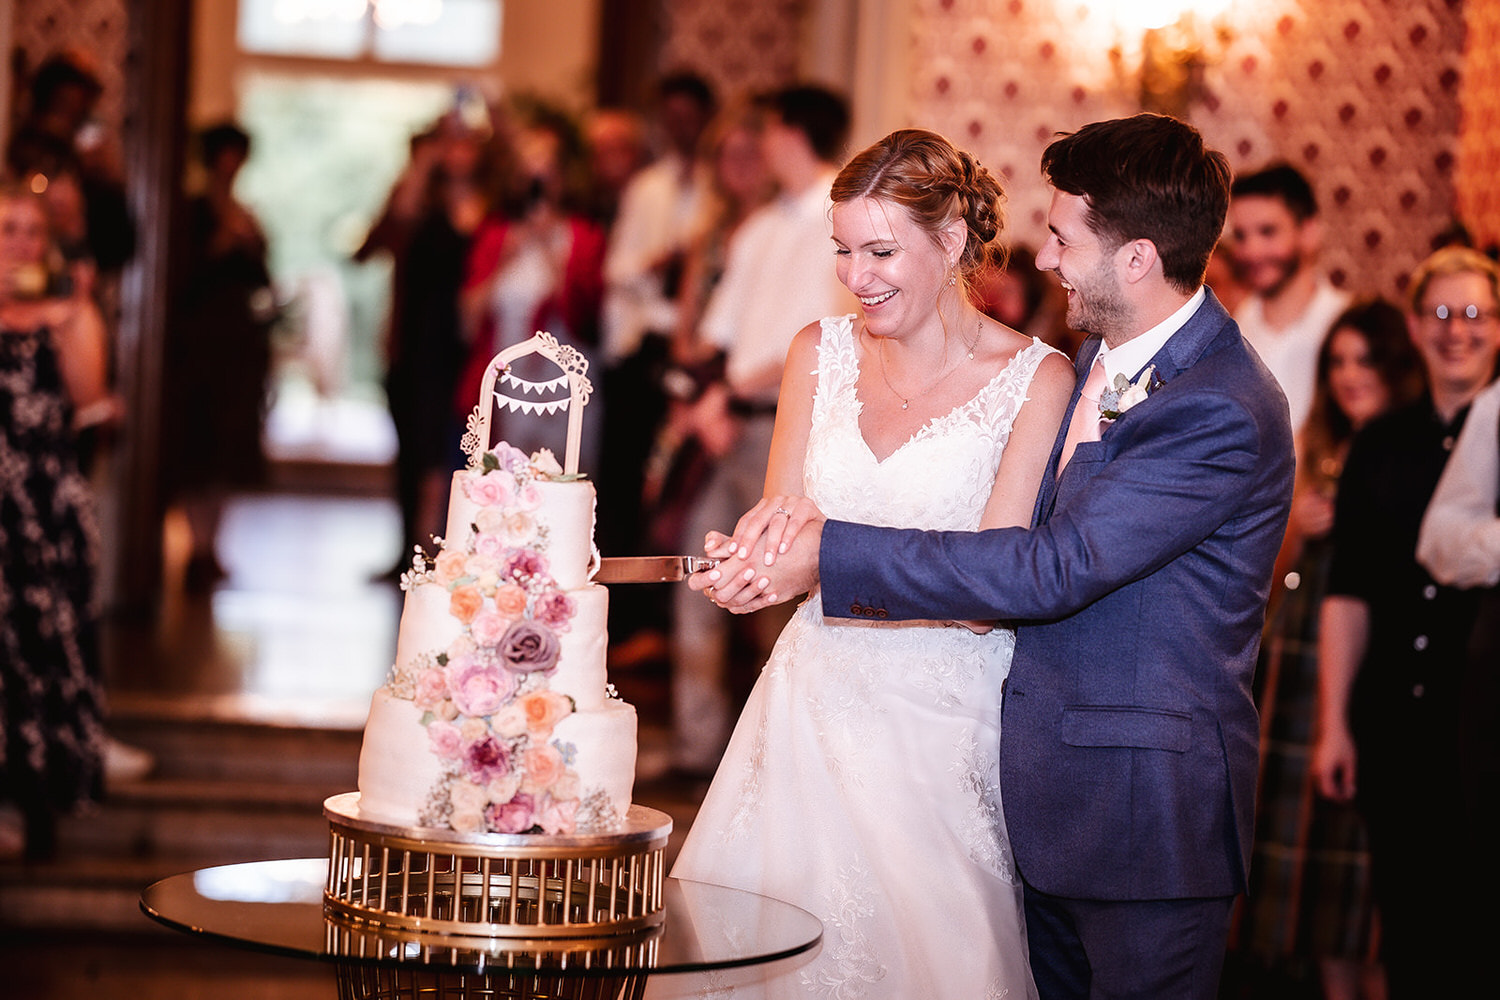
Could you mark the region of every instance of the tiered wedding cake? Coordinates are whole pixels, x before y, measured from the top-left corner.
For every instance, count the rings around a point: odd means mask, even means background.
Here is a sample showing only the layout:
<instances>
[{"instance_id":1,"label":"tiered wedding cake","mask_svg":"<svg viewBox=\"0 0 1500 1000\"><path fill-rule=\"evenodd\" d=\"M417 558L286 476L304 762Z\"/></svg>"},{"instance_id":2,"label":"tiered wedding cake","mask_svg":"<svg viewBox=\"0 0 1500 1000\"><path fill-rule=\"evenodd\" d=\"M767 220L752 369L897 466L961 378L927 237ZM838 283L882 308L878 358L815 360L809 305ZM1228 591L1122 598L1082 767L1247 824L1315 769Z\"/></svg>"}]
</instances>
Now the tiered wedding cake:
<instances>
[{"instance_id":1,"label":"tiered wedding cake","mask_svg":"<svg viewBox=\"0 0 1500 1000\"><path fill-rule=\"evenodd\" d=\"M419 551L402 580L406 595L392 676L373 696L359 764L359 790L324 803L335 835L328 897L334 907L377 922L413 909L410 900L385 903L392 877L399 875L402 895L410 892L411 876L451 865L454 919L439 921L447 931L523 923L534 932L658 922L662 848L671 825L668 817L630 805L638 740L636 710L615 696L605 677L607 590L589 581L599 559L593 543L595 491L576 471L582 411L591 390L582 356L540 332L492 360L463 443L470 465L453 476L446 532L434 559ZM569 431L565 465L545 451L532 455L490 440L490 415L495 404L538 412L569 411ZM563 369L562 377L542 384L521 380L510 368L515 357L537 352ZM588 891L573 916L528 905L510 908L524 890L533 900ZM460 887L470 861L500 883L476 902ZM430 860L392 862L389 851L395 842L433 848ZM530 395L563 388L570 394L548 403ZM370 884L380 878L379 905L371 905ZM568 858L562 867L534 859Z\"/></svg>"}]
</instances>

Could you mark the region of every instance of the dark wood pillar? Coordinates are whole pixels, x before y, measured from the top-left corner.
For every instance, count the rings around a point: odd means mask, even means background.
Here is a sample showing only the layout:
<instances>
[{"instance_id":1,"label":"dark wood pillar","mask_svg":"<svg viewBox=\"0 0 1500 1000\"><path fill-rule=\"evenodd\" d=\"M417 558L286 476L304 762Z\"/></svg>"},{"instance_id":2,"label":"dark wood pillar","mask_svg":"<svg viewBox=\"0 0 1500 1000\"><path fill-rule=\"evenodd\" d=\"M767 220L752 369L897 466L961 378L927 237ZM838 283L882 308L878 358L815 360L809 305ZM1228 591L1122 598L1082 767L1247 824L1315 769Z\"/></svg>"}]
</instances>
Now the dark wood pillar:
<instances>
[{"instance_id":1,"label":"dark wood pillar","mask_svg":"<svg viewBox=\"0 0 1500 1000\"><path fill-rule=\"evenodd\" d=\"M664 26L666 0L602 0L599 19L600 29L596 97L597 106L643 110L649 106L653 95L653 88L660 71L658 63Z\"/></svg>"},{"instance_id":2,"label":"dark wood pillar","mask_svg":"<svg viewBox=\"0 0 1500 1000\"><path fill-rule=\"evenodd\" d=\"M117 572L112 588L117 611L149 614L158 604L162 583L161 532L164 507L159 482L165 332L171 300L177 241L173 237L182 204L180 181L186 141L186 94L190 53L191 0L130 0L128 7L130 42L126 77L129 93L122 139L128 197L138 230L138 249L122 275L117 358L117 385L125 400L127 415L117 456L119 503Z\"/></svg>"}]
</instances>

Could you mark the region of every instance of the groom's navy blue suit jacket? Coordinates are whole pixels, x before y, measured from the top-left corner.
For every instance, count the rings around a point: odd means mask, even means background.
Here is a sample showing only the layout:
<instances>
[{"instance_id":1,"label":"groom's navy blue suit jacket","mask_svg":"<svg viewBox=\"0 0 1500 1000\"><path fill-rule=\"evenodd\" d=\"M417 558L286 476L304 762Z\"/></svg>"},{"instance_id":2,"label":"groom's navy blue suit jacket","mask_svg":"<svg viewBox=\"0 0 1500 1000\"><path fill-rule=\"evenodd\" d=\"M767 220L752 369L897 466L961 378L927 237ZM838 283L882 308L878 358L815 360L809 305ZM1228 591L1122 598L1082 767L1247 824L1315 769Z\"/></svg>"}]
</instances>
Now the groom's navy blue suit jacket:
<instances>
[{"instance_id":1,"label":"groom's navy blue suit jacket","mask_svg":"<svg viewBox=\"0 0 1500 1000\"><path fill-rule=\"evenodd\" d=\"M1251 688L1272 567L1289 515L1294 465L1288 405L1277 384L1211 292L1202 305L1151 360L1164 383L1117 419L1097 442L1081 443L1059 480L1054 474L1077 389L1052 453L1031 530L1005 529L973 533L886 529L829 521L819 551L824 616L902 619L998 619L1018 626L1017 648L1004 695L1000 779L1006 822L1021 875L1046 894L1107 900L1227 896L1244 889L1252 836L1258 727ZM1082 382L1098 347L1086 341L1075 364Z\"/></svg>"}]
</instances>

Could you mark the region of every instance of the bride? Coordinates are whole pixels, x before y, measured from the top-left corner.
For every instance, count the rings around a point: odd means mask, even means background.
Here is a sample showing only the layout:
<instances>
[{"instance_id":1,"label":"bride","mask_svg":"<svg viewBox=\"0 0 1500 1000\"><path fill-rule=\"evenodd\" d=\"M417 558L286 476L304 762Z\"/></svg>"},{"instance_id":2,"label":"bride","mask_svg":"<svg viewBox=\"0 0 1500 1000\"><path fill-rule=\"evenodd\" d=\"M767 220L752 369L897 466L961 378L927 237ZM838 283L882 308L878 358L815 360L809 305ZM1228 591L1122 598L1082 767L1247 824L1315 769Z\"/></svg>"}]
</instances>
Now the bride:
<instances>
[{"instance_id":1,"label":"bride","mask_svg":"<svg viewBox=\"0 0 1500 1000\"><path fill-rule=\"evenodd\" d=\"M824 620L817 592L799 608L762 672L672 873L679 878L734 886L798 904L823 920L823 948L814 961L766 986L775 995L839 997L1033 997L1019 893L1003 823L997 770L1001 690L1015 645L1013 632L979 623ZM970 281L986 264L1003 228L1001 184L980 165L934 132L900 129L856 156L832 184L832 231L838 277L860 299L863 315L823 319L800 331L789 351L767 473L766 495L806 494L831 517L891 526L963 530L1029 524L1043 472L1075 380L1072 365L1061 354L982 315L969 297Z\"/></svg>"}]
</instances>

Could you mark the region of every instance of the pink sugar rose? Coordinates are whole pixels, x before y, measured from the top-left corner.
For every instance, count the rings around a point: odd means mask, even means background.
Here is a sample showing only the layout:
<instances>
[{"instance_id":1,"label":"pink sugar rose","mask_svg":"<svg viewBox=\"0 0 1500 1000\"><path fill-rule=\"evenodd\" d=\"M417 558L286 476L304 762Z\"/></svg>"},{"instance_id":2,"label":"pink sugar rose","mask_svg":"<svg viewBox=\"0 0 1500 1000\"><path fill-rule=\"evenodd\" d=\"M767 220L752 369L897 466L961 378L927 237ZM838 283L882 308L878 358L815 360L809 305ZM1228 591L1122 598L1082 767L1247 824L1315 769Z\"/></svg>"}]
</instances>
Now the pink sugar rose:
<instances>
[{"instance_id":1,"label":"pink sugar rose","mask_svg":"<svg viewBox=\"0 0 1500 1000\"><path fill-rule=\"evenodd\" d=\"M545 743L531 747L524 752L522 763L523 778L522 790L533 793L544 791L552 787L566 771L566 766L560 752L553 746Z\"/></svg>"},{"instance_id":2,"label":"pink sugar rose","mask_svg":"<svg viewBox=\"0 0 1500 1000\"><path fill-rule=\"evenodd\" d=\"M511 769L510 753L506 746L492 735L488 735L481 739L469 744L464 750L462 760L467 775L478 784L486 785L493 779L507 774Z\"/></svg>"},{"instance_id":3,"label":"pink sugar rose","mask_svg":"<svg viewBox=\"0 0 1500 1000\"><path fill-rule=\"evenodd\" d=\"M480 580L486 577L497 577L502 568L502 562L493 555L477 552L468 556L464 564L464 570L465 574Z\"/></svg>"},{"instance_id":4,"label":"pink sugar rose","mask_svg":"<svg viewBox=\"0 0 1500 1000\"><path fill-rule=\"evenodd\" d=\"M452 700L462 714L473 717L481 717L491 715L513 696L516 686L515 676L510 672L488 664L467 660L448 666L447 678Z\"/></svg>"},{"instance_id":5,"label":"pink sugar rose","mask_svg":"<svg viewBox=\"0 0 1500 1000\"><path fill-rule=\"evenodd\" d=\"M554 799L548 795L537 816L537 825L548 834L571 834L577 826L577 799Z\"/></svg>"},{"instance_id":6,"label":"pink sugar rose","mask_svg":"<svg viewBox=\"0 0 1500 1000\"><path fill-rule=\"evenodd\" d=\"M576 813L579 802L575 799L555 799L549 795L535 817L537 822L547 834L572 834L576 826Z\"/></svg>"},{"instance_id":7,"label":"pink sugar rose","mask_svg":"<svg viewBox=\"0 0 1500 1000\"><path fill-rule=\"evenodd\" d=\"M434 720L427 725L427 733L431 750L438 758L446 760L457 760L463 751L463 742L457 727L446 721Z\"/></svg>"},{"instance_id":8,"label":"pink sugar rose","mask_svg":"<svg viewBox=\"0 0 1500 1000\"><path fill-rule=\"evenodd\" d=\"M466 623L471 622L483 606L483 594L478 588L472 585L465 585L457 588L451 593L449 609L453 616Z\"/></svg>"},{"instance_id":9,"label":"pink sugar rose","mask_svg":"<svg viewBox=\"0 0 1500 1000\"><path fill-rule=\"evenodd\" d=\"M541 506L542 498L540 490L532 483L527 483L519 488L515 493L513 503L523 511L535 511Z\"/></svg>"},{"instance_id":10,"label":"pink sugar rose","mask_svg":"<svg viewBox=\"0 0 1500 1000\"><path fill-rule=\"evenodd\" d=\"M574 707L572 699L566 695L549 689L542 689L529 692L516 699L515 703L525 716L527 729L534 737L544 739L549 738L556 724L573 712Z\"/></svg>"},{"instance_id":11,"label":"pink sugar rose","mask_svg":"<svg viewBox=\"0 0 1500 1000\"><path fill-rule=\"evenodd\" d=\"M482 507L509 506L514 500L514 477L504 472L489 472L479 476L467 478L465 482L465 492L471 500Z\"/></svg>"},{"instance_id":12,"label":"pink sugar rose","mask_svg":"<svg viewBox=\"0 0 1500 1000\"><path fill-rule=\"evenodd\" d=\"M500 642L511 624L511 619L489 610L485 610L478 614L470 624L468 633L475 643L482 647L494 647Z\"/></svg>"},{"instance_id":13,"label":"pink sugar rose","mask_svg":"<svg viewBox=\"0 0 1500 1000\"><path fill-rule=\"evenodd\" d=\"M576 773L570 770L563 773L552 786L549 793L551 797L558 800L581 799L581 782Z\"/></svg>"},{"instance_id":14,"label":"pink sugar rose","mask_svg":"<svg viewBox=\"0 0 1500 1000\"><path fill-rule=\"evenodd\" d=\"M513 623L501 641L497 651L502 663L516 673L542 672L546 676L555 671L560 649L559 641L555 633L543 625L526 619L520 619Z\"/></svg>"},{"instance_id":15,"label":"pink sugar rose","mask_svg":"<svg viewBox=\"0 0 1500 1000\"><path fill-rule=\"evenodd\" d=\"M493 597L496 609L499 614L513 619L521 616L526 610L528 598L525 589L516 584L509 583L498 586Z\"/></svg>"},{"instance_id":16,"label":"pink sugar rose","mask_svg":"<svg viewBox=\"0 0 1500 1000\"><path fill-rule=\"evenodd\" d=\"M432 710L449 697L449 693L445 671L440 669L426 669L418 676L413 697L413 701L416 706L425 710Z\"/></svg>"},{"instance_id":17,"label":"pink sugar rose","mask_svg":"<svg viewBox=\"0 0 1500 1000\"><path fill-rule=\"evenodd\" d=\"M487 533L481 533L475 537L473 546L475 552L490 559L498 561L501 557L505 555L510 547L501 536Z\"/></svg>"},{"instance_id":18,"label":"pink sugar rose","mask_svg":"<svg viewBox=\"0 0 1500 1000\"><path fill-rule=\"evenodd\" d=\"M444 548L437 556L434 565L434 574L437 582L446 587L464 575L466 558L465 554L457 550Z\"/></svg>"},{"instance_id":19,"label":"pink sugar rose","mask_svg":"<svg viewBox=\"0 0 1500 1000\"><path fill-rule=\"evenodd\" d=\"M535 825L533 813L534 805L532 797L525 794L518 794L507 802L492 805L485 815L487 827L499 833L523 833Z\"/></svg>"},{"instance_id":20,"label":"pink sugar rose","mask_svg":"<svg viewBox=\"0 0 1500 1000\"><path fill-rule=\"evenodd\" d=\"M571 620L576 612L576 604L568 595L560 591L553 591L543 595L537 600L534 612L535 619L557 631L567 631Z\"/></svg>"},{"instance_id":21,"label":"pink sugar rose","mask_svg":"<svg viewBox=\"0 0 1500 1000\"><path fill-rule=\"evenodd\" d=\"M519 579L523 579L545 575L549 567L547 559L540 553L531 549L521 549L513 551L505 562L506 575Z\"/></svg>"}]
</instances>

